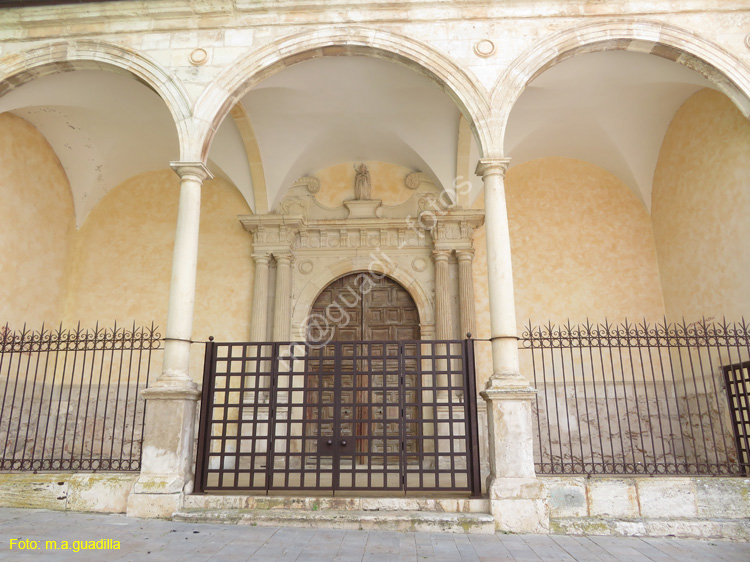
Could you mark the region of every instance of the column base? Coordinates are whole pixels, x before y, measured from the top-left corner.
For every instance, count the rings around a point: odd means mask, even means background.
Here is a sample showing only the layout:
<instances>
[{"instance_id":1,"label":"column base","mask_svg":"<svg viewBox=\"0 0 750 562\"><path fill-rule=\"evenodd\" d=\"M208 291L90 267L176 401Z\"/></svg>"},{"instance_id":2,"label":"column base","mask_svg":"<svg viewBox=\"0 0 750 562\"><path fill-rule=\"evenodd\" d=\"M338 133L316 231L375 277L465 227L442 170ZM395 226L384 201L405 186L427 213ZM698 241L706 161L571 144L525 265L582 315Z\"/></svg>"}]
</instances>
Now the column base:
<instances>
[{"instance_id":1,"label":"column base","mask_svg":"<svg viewBox=\"0 0 750 562\"><path fill-rule=\"evenodd\" d=\"M542 482L536 478L491 478L488 487L491 513L495 519L497 530L501 532L516 533L549 533L549 509L546 499L546 491Z\"/></svg>"}]
</instances>

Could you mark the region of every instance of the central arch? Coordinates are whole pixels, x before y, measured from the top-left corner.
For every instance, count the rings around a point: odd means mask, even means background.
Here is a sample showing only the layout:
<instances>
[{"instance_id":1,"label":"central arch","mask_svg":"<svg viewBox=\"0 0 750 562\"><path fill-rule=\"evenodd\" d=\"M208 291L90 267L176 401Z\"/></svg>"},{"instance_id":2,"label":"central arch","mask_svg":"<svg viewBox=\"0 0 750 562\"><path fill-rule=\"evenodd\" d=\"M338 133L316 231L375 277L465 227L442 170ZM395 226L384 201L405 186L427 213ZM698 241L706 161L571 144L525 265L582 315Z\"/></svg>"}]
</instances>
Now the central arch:
<instances>
[{"instance_id":1,"label":"central arch","mask_svg":"<svg viewBox=\"0 0 750 562\"><path fill-rule=\"evenodd\" d=\"M200 129L198 146L202 152L194 157L203 161L208 153L212 139L223 120L248 91L265 79L289 66L303 61L326 56L367 56L394 61L413 69L440 86L455 103L470 123L481 155L492 154L494 146L488 93L470 73L447 57L424 44L408 37L379 30L357 27L347 27L310 31L283 38L260 49L228 68L207 88L196 103L194 114Z\"/></svg>"}]
</instances>

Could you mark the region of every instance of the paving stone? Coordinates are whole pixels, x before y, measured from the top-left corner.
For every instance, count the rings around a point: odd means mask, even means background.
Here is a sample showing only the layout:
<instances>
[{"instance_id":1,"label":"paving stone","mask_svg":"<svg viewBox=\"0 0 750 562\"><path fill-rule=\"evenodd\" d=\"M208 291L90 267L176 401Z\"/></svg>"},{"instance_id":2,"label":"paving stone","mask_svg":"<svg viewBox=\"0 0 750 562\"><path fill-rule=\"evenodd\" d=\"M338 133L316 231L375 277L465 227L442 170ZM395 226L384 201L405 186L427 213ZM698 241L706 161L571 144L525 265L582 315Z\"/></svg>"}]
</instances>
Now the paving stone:
<instances>
[{"instance_id":1,"label":"paving stone","mask_svg":"<svg viewBox=\"0 0 750 562\"><path fill-rule=\"evenodd\" d=\"M672 539L601 536L523 535L496 534L492 535L346 530L286 527L263 527L186 523L156 520L140 520L118 515L103 515L0 508L0 560L29 561L45 560L85 562L89 561L150 562L207 562L342 561L450 561L493 562L504 561L619 562L623 561L684 562L747 562L750 558L750 543L712 540ZM106 538L121 541L121 550L79 552L41 549L34 551L9 550L10 538L28 538L38 540L95 540Z\"/></svg>"}]
</instances>

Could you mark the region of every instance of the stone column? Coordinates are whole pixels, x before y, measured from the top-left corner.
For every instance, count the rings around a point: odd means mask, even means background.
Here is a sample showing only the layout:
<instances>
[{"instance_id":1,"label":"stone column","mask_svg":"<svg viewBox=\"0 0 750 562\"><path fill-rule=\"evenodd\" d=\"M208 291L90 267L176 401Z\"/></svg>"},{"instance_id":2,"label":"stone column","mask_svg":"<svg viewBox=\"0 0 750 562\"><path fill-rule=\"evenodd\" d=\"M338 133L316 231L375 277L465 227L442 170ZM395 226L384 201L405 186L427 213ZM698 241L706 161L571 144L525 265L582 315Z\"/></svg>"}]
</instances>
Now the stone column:
<instances>
[{"instance_id":1,"label":"stone column","mask_svg":"<svg viewBox=\"0 0 750 562\"><path fill-rule=\"evenodd\" d=\"M453 328L450 303L450 279L449 264L450 250L433 250L433 256L435 267L435 309L436 331L437 339L443 339L447 340L453 338Z\"/></svg>"},{"instance_id":2,"label":"stone column","mask_svg":"<svg viewBox=\"0 0 750 562\"><path fill-rule=\"evenodd\" d=\"M255 261L254 283L252 307L252 319L250 329L250 340L254 342L263 342L267 340L267 312L269 269L269 265L270 255L266 253L252 254Z\"/></svg>"},{"instance_id":3,"label":"stone column","mask_svg":"<svg viewBox=\"0 0 750 562\"><path fill-rule=\"evenodd\" d=\"M493 372L485 390L481 394L487 403L490 473L487 486L492 511L498 530L510 532L548 532L549 518L544 487L535 475L533 462L532 403L535 397L535 391L520 371L518 355L510 240L504 186L504 177L509 159L487 159L479 161L476 172L483 179L485 194L485 217Z\"/></svg>"},{"instance_id":4,"label":"stone column","mask_svg":"<svg viewBox=\"0 0 750 562\"><path fill-rule=\"evenodd\" d=\"M202 162L175 162L170 165L181 178L181 184L174 250L162 374L142 393L147 402L142 451L141 472L128 501L128 515L139 517L168 517L181 506L183 494L191 492L193 487L193 443L196 403L201 394L189 373L190 354L197 268L201 193L202 182L213 177Z\"/></svg>"},{"instance_id":5,"label":"stone column","mask_svg":"<svg viewBox=\"0 0 750 562\"><path fill-rule=\"evenodd\" d=\"M462 339L466 337L468 332L476 336L476 320L473 281L473 267L474 251L470 249L464 249L460 250L456 250L456 254L458 262L459 284L460 329L460 336Z\"/></svg>"},{"instance_id":6,"label":"stone column","mask_svg":"<svg viewBox=\"0 0 750 562\"><path fill-rule=\"evenodd\" d=\"M289 254L280 254L275 256L277 264L276 277L276 291L274 305L274 314L273 337L273 341L289 341L291 329L291 266L292 256Z\"/></svg>"}]
</instances>

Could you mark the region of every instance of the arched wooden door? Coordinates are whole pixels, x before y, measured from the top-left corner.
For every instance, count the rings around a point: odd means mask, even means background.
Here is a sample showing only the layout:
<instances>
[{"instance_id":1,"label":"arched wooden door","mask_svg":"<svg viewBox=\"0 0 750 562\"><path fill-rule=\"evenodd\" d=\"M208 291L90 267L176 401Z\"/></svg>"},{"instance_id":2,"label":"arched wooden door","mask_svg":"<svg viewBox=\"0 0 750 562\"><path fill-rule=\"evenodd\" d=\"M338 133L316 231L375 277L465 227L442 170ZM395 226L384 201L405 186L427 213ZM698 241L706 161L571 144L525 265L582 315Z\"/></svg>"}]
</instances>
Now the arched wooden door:
<instances>
[{"instance_id":1,"label":"arched wooden door","mask_svg":"<svg viewBox=\"0 0 750 562\"><path fill-rule=\"evenodd\" d=\"M347 275L334 281L321 292L312 307L308 332L312 339L322 342L329 341L375 341L416 340L420 339L419 315L416 305L407 290L395 281L382 275L361 272Z\"/></svg>"},{"instance_id":2,"label":"arched wooden door","mask_svg":"<svg viewBox=\"0 0 750 562\"><path fill-rule=\"evenodd\" d=\"M419 315L416 305L406 289L390 278L369 273L354 273L342 277L328 285L319 295L312 307L308 327L309 343L329 344L320 348L322 354L339 353L344 355L338 372L330 371L314 381L317 387L309 393L310 405L306 419L315 422L308 425L306 432L313 431L319 436L318 452L326 451L326 446L334 442L331 460L333 464L350 462L360 465L385 465L398 463L401 449L408 454L417 452L416 434L419 430L417 423L407 424L406 437L399 434L406 419L418 419L417 401L419 384L414 369L408 370L407 381L400 381L399 349L397 344L382 345L377 343L420 339ZM355 345L332 346L338 342L363 342ZM400 397L405 382L409 390ZM405 401L410 404L404 408L399 407Z\"/></svg>"}]
</instances>

